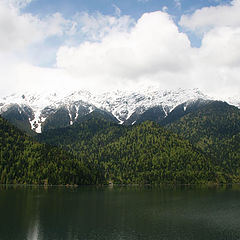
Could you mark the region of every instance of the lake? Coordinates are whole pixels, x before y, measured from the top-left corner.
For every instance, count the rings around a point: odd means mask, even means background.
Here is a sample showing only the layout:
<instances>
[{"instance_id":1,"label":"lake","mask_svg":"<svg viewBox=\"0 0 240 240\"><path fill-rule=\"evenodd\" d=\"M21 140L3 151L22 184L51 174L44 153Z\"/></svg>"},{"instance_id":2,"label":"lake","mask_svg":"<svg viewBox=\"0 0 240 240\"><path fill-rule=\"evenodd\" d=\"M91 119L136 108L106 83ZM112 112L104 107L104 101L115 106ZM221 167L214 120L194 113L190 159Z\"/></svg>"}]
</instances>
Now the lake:
<instances>
[{"instance_id":1,"label":"lake","mask_svg":"<svg viewBox=\"0 0 240 240\"><path fill-rule=\"evenodd\" d=\"M66 240L125 240L146 239L151 240L155 239L164 240L199 240L222 240L240 240L240 185L218 187L176 186L152 187L148 186L116 187L109 186L105 187L80 187L76 188L56 187L47 187L0 186L0 240L7 240Z\"/></svg>"}]
</instances>

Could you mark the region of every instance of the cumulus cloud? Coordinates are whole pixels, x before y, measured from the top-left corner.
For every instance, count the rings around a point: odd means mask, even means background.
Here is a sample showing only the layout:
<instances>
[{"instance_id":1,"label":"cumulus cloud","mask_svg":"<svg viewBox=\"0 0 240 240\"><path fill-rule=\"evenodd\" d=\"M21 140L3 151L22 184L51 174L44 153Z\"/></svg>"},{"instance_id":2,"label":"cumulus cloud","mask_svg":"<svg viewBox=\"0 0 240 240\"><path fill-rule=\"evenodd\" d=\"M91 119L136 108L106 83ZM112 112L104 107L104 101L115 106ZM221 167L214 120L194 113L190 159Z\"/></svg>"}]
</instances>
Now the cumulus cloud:
<instances>
[{"instance_id":1,"label":"cumulus cloud","mask_svg":"<svg viewBox=\"0 0 240 240\"><path fill-rule=\"evenodd\" d=\"M73 19L76 25L75 26L75 35L82 36L83 39L86 39L90 41L98 41L102 39L106 36L113 33L114 32L123 32L127 31L135 24L135 20L126 15L122 16L120 16L120 11L116 10L119 14L119 16L104 15L97 11L94 15L90 15L90 14L86 12L82 12L77 14L73 17Z\"/></svg>"},{"instance_id":2,"label":"cumulus cloud","mask_svg":"<svg viewBox=\"0 0 240 240\"><path fill-rule=\"evenodd\" d=\"M208 92L219 96L237 94L240 92L240 84L238 78L240 74L240 40L239 29L240 25L237 24L237 19L231 21L232 25L229 27L229 19L222 21L222 25L215 19L201 26L207 29L202 39L202 44L200 48L195 48L191 47L190 42L186 34L181 32L168 14L160 11L144 14L132 28L122 28L121 31L108 29L107 34L102 37L100 41L90 42L85 42L75 47L62 46L57 53L57 67L65 70L80 82L85 80L96 87L106 86L111 88L121 85L133 85L143 83L156 83L165 88L188 87L198 87ZM216 16L222 13L223 9L228 10L226 14L231 15L238 6L238 1L233 1L230 5L213 7L209 7L210 11L215 11ZM198 9L194 14L186 16L190 19L194 18L195 14L200 14ZM200 19L204 21L207 8L203 8L203 15ZM182 23L184 15L180 23L185 27Z\"/></svg>"},{"instance_id":3,"label":"cumulus cloud","mask_svg":"<svg viewBox=\"0 0 240 240\"><path fill-rule=\"evenodd\" d=\"M195 61L197 68L195 74L207 80L201 80L202 84L205 84L205 88L209 88L214 93L221 95L235 95L240 93L240 69L239 71L240 63L240 7L240 0L234 0L227 5L220 5L213 7L207 7L196 10L192 15L183 15L179 23L181 26L187 30L197 34L201 33L203 34L202 43L199 49L196 49Z\"/></svg>"},{"instance_id":4,"label":"cumulus cloud","mask_svg":"<svg viewBox=\"0 0 240 240\"><path fill-rule=\"evenodd\" d=\"M28 5L33 1L31 0L5 0L7 1L12 5L16 7L21 9L22 8L26 7Z\"/></svg>"},{"instance_id":5,"label":"cumulus cloud","mask_svg":"<svg viewBox=\"0 0 240 240\"><path fill-rule=\"evenodd\" d=\"M183 15L179 23L181 26L189 30L193 31L202 32L206 32L213 28L218 27L226 26L227 27L239 27L240 25L240 0L234 0L228 5L222 5L207 7L205 7L201 9L196 10L193 14L187 15Z\"/></svg>"},{"instance_id":6,"label":"cumulus cloud","mask_svg":"<svg viewBox=\"0 0 240 240\"><path fill-rule=\"evenodd\" d=\"M240 94L240 27L239 12L240 0L234 0L230 4L198 9L192 15L183 15L179 23L183 29L194 32L202 31L202 45L198 48L192 47L186 33L180 31L176 24L168 13L162 11L146 13L136 21L130 17L117 14L113 16L107 16L97 12L93 15L86 13L78 13L71 19L65 20L61 14L57 13L39 20L35 16L21 14L16 10L12 13L19 21L23 18L31 27L24 32L23 25L13 28L12 32L22 40L18 43L16 39L12 36L13 47L31 44L31 40L25 39L26 33L30 31L32 39L36 33L36 39L43 39L53 35L61 36L67 34L75 39L74 45L65 44L58 49L56 56L56 68L40 68L9 57L7 53L0 55L0 65L7 58L6 68L0 71L7 78L12 80L5 86L9 88L10 83L20 89L22 85L37 89L52 88L77 89L84 88L109 90L119 88L137 88L141 85L157 84L165 89L181 87L186 88L197 87L217 96ZM9 47L8 42L4 43L0 38L0 51L2 46ZM1 37L4 30L1 25L3 20L0 20ZM22 29L21 34L17 30ZM16 24L15 19L12 25ZM37 31L34 26L38 26Z\"/></svg>"},{"instance_id":7,"label":"cumulus cloud","mask_svg":"<svg viewBox=\"0 0 240 240\"><path fill-rule=\"evenodd\" d=\"M188 53L191 49L189 40L185 34L179 32L177 27L169 15L163 12L145 13L138 21L131 31L119 32L114 31L110 33L99 42L85 42L76 47L69 47L65 46L60 48L57 54L57 67L64 69L76 77L82 78L82 77L90 79L94 81L103 81L114 85L118 82L127 81L139 81L142 79L153 78L159 75L159 73L175 73L183 71L187 71L185 66L191 67L190 57Z\"/></svg>"},{"instance_id":8,"label":"cumulus cloud","mask_svg":"<svg viewBox=\"0 0 240 240\"><path fill-rule=\"evenodd\" d=\"M16 50L21 49L35 43L40 42L47 38L51 36L58 35L62 35L66 30L66 32L71 28L72 22L64 19L60 13L56 13L52 15L48 16L43 19L38 18L38 17L31 14L21 14L20 9L14 6L16 5L21 7L30 2L26 0L24 1L16 0L11 2L7 1L0 1L0 51L5 51Z\"/></svg>"},{"instance_id":9,"label":"cumulus cloud","mask_svg":"<svg viewBox=\"0 0 240 240\"><path fill-rule=\"evenodd\" d=\"M215 28L208 32L204 37L202 41L202 45L199 51L199 61L204 63L208 65L220 68L220 67L229 68L233 68L240 67L240 28L235 28L223 27L221 28Z\"/></svg>"}]
</instances>

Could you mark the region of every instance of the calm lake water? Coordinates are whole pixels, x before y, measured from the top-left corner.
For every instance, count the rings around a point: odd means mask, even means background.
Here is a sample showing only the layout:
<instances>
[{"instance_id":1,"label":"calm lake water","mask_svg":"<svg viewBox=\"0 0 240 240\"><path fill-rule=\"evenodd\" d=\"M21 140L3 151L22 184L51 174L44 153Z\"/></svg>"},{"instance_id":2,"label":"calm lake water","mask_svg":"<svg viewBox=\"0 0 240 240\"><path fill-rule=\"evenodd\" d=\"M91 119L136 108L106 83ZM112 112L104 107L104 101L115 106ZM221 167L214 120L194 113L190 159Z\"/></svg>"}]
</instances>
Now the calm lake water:
<instances>
[{"instance_id":1,"label":"calm lake water","mask_svg":"<svg viewBox=\"0 0 240 240\"><path fill-rule=\"evenodd\" d=\"M240 240L240 185L219 187L191 187L187 186L169 187L90 187L69 188L61 187L49 187L45 189L41 187L26 187L0 186L0 240L59 240L63 239L72 240L82 239L87 240L133 240L137 239L182 240L198 239L205 240Z\"/></svg>"}]
</instances>

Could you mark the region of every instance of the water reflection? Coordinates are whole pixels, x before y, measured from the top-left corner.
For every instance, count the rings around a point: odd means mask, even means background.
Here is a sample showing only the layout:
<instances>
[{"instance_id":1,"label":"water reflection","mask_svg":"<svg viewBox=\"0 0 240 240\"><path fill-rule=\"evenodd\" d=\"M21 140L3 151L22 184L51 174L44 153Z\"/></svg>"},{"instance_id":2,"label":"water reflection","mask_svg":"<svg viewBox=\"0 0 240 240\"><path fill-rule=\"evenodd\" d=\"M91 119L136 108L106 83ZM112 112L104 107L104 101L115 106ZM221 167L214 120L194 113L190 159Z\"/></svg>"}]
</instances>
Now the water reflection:
<instances>
[{"instance_id":1,"label":"water reflection","mask_svg":"<svg viewBox=\"0 0 240 240\"><path fill-rule=\"evenodd\" d=\"M33 240L86 239L97 240L136 239L193 239L197 240L204 239L219 240L224 239L240 239L240 189L239 185L198 187L200 186L165 186L157 187L147 186L141 187L137 186L107 187L84 187L76 188L54 187L42 188L44 187L0 186L0 240L11 240L20 239Z\"/></svg>"},{"instance_id":2,"label":"water reflection","mask_svg":"<svg viewBox=\"0 0 240 240\"><path fill-rule=\"evenodd\" d=\"M36 220L31 227L29 227L28 233L27 240L38 240L40 238L39 231L39 222L40 221Z\"/></svg>"}]
</instances>

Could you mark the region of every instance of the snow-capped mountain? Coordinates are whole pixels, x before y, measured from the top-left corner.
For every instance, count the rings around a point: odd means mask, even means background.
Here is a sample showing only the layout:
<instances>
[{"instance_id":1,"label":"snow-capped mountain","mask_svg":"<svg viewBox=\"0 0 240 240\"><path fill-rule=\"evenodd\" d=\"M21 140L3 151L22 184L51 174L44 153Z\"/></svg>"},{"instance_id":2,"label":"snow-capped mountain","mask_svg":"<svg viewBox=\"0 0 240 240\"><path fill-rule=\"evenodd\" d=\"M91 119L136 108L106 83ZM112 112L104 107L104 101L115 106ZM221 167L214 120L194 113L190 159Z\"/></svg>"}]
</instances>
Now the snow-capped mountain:
<instances>
[{"instance_id":1,"label":"snow-capped mountain","mask_svg":"<svg viewBox=\"0 0 240 240\"><path fill-rule=\"evenodd\" d=\"M230 97L225 100L227 102L231 105L233 105L239 108L240 108L240 97L236 96L234 97Z\"/></svg>"},{"instance_id":2,"label":"snow-capped mountain","mask_svg":"<svg viewBox=\"0 0 240 240\"><path fill-rule=\"evenodd\" d=\"M189 105L194 102L210 100L211 98L207 96L197 89L188 89L164 90L153 88L148 88L141 91L123 91L107 92L100 94L94 94L88 91L77 91L66 95L54 93L50 94L44 93L41 94L37 93L29 93L13 94L0 99L0 114L11 120L12 118L25 121L26 124L29 124L29 128L39 133L40 132L52 128L64 127L72 124L81 117L88 114L97 109L103 111L108 112L114 116L121 124L133 124L140 119L148 119L150 115L152 116L157 114L163 118L167 117L177 106L182 106L182 111L186 111Z\"/></svg>"}]
</instances>

